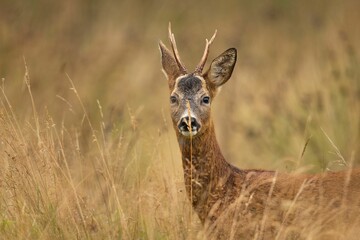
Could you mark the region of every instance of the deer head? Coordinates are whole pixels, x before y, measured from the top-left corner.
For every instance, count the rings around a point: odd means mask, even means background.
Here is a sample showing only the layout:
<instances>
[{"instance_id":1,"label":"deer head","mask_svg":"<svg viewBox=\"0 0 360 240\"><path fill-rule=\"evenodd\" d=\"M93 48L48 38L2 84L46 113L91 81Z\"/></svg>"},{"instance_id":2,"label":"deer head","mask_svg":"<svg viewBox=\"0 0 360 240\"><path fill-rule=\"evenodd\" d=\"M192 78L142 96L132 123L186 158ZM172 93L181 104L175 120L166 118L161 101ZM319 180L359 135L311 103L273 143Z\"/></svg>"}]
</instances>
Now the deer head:
<instances>
[{"instance_id":1,"label":"deer head","mask_svg":"<svg viewBox=\"0 0 360 240\"><path fill-rule=\"evenodd\" d=\"M228 81L233 71L236 61L237 53L235 48L231 48L227 50L214 59L210 65L209 69L203 73L203 69L205 65L209 52L209 48L213 41L216 35L216 30L209 42L206 38L206 44L203 56L194 71L189 73L181 61L178 52L174 35L171 31L171 26L169 23L169 36L172 52L161 42L159 44L161 54L161 58L163 70L167 78L170 91L171 115L174 126L178 133L185 137L196 137L207 131L212 123L211 118L211 104L219 87Z\"/></svg>"}]
</instances>

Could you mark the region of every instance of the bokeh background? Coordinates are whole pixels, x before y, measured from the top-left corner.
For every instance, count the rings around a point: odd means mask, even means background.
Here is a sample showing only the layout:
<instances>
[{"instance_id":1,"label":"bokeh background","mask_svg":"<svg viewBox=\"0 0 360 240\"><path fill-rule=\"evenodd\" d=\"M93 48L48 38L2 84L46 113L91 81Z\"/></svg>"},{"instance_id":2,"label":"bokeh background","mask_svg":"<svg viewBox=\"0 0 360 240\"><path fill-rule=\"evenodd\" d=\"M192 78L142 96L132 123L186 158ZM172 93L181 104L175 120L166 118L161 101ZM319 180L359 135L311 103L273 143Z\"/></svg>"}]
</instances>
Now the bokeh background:
<instances>
[{"instance_id":1,"label":"bokeh background","mask_svg":"<svg viewBox=\"0 0 360 240\"><path fill-rule=\"evenodd\" d=\"M230 47L238 49L238 61L232 77L215 100L213 114L217 136L223 152L228 161L241 168L259 168L286 171L319 172L329 170L339 170L360 162L360 2L355 0L301 1L279 0L248 1L244 0L214 1L117 1L73 0L53 1L37 0L27 1L13 0L0 2L0 61L2 129L0 151L3 179L9 174L14 156L22 156L31 162L42 154L38 142L47 142L55 155L61 150L60 157L48 160L49 165L66 158L66 164L60 163L56 170L49 170L62 184L61 169L66 166L69 187L62 185L60 193L64 196L69 190L75 196L77 212L84 208L81 201L89 203L90 229L74 230L63 221L65 227L57 237L91 236L152 238L189 238L185 216L190 210L184 195L180 155L169 117L169 94L165 77L162 73L158 45L159 39L168 45L167 26L171 21L181 57L189 69L195 67L203 53L205 42L217 28L218 34L210 50L209 61ZM4 196L2 207L2 234L26 238L25 231L32 227L24 217L23 232L16 234L17 221ZM53 235L49 229L40 224L38 231L42 237ZM21 148L25 143L33 151L19 153L14 145ZM62 201L60 196L46 202L55 205ZM38 185L35 180L34 185L16 184L27 189ZM46 171L34 170L40 180ZM59 133L58 143L53 134L53 130ZM13 122L17 122L17 130L11 130ZM82 216L79 225L86 225ZM77 219L69 212L75 224ZM110 230L114 225L118 226L117 230ZM22 202L28 201L24 194Z\"/></svg>"}]
</instances>

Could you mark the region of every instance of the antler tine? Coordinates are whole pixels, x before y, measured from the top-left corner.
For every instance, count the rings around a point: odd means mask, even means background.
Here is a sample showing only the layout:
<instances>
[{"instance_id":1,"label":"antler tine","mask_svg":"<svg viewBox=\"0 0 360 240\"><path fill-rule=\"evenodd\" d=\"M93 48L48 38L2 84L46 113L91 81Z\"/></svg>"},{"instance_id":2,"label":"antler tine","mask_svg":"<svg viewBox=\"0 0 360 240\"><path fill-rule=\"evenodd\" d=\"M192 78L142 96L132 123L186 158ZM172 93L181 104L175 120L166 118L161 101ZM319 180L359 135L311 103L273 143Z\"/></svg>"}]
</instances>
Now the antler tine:
<instances>
[{"instance_id":1,"label":"antler tine","mask_svg":"<svg viewBox=\"0 0 360 240\"><path fill-rule=\"evenodd\" d=\"M209 52L209 48L212 43L214 40L216 36L217 32L217 30L216 29L213 35L210 40L209 42L207 38L206 40L206 44L203 56L202 57L199 64L197 66L195 70L196 73L202 73L202 71L206 62Z\"/></svg>"},{"instance_id":2,"label":"antler tine","mask_svg":"<svg viewBox=\"0 0 360 240\"><path fill-rule=\"evenodd\" d=\"M179 68L183 73L187 73L187 69L185 67L181 62L179 54L177 48L176 41L174 35L171 30L171 24L169 21L169 25L168 29L169 33L169 37L171 44L171 45L175 59Z\"/></svg>"}]
</instances>

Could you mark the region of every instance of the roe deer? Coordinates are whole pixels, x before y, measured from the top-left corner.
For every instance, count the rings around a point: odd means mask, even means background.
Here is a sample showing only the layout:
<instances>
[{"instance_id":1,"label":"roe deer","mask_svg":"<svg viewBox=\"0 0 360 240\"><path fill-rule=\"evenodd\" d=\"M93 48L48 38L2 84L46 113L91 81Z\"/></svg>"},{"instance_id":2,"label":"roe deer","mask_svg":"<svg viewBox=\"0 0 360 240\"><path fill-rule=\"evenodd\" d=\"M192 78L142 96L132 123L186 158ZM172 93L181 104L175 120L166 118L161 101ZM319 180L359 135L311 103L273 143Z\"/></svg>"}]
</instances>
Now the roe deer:
<instances>
[{"instance_id":1,"label":"roe deer","mask_svg":"<svg viewBox=\"0 0 360 240\"><path fill-rule=\"evenodd\" d=\"M208 70L202 72L209 53L209 48L216 35L216 31L209 42L206 38L205 50L200 62L193 72L189 72L180 60L175 39L169 23L169 35L172 52L160 41L159 45L163 70L167 78L170 92L171 117L181 152L186 190L191 203L201 222L205 226L207 238L263 239L268 238L303 238L307 236L300 228L316 229L318 235L313 232L313 236L324 234L326 229L333 228L330 224L342 219L346 223L342 229L356 228L360 230L358 219L359 214L357 210L360 204L360 169L338 172L329 172L317 174L299 174L279 173L275 171L259 170L245 170L237 168L226 161L219 147L215 134L213 121L211 115L211 105L220 86L227 82L231 76L237 59L237 50L233 48L228 49L213 60ZM290 224L296 222L298 229L291 233ZM342 206L346 206L347 211L343 210Z\"/></svg>"}]
</instances>

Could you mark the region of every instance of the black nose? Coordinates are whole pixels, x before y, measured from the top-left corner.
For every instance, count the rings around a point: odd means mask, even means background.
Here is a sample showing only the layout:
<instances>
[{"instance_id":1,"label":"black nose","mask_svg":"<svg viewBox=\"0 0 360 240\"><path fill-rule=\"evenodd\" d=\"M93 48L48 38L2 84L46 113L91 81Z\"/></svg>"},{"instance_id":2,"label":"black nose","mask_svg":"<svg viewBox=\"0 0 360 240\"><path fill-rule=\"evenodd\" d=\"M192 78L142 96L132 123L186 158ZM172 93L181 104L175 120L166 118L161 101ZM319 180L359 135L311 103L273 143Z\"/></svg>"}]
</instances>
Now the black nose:
<instances>
[{"instance_id":1,"label":"black nose","mask_svg":"<svg viewBox=\"0 0 360 240\"><path fill-rule=\"evenodd\" d=\"M183 132L189 132L190 127L191 125L191 130L192 132L197 131L200 129L200 125L196 119L197 118L191 117L192 118L186 117L185 117L181 119L179 124L178 125L178 129ZM189 120L190 118L190 122Z\"/></svg>"}]
</instances>

